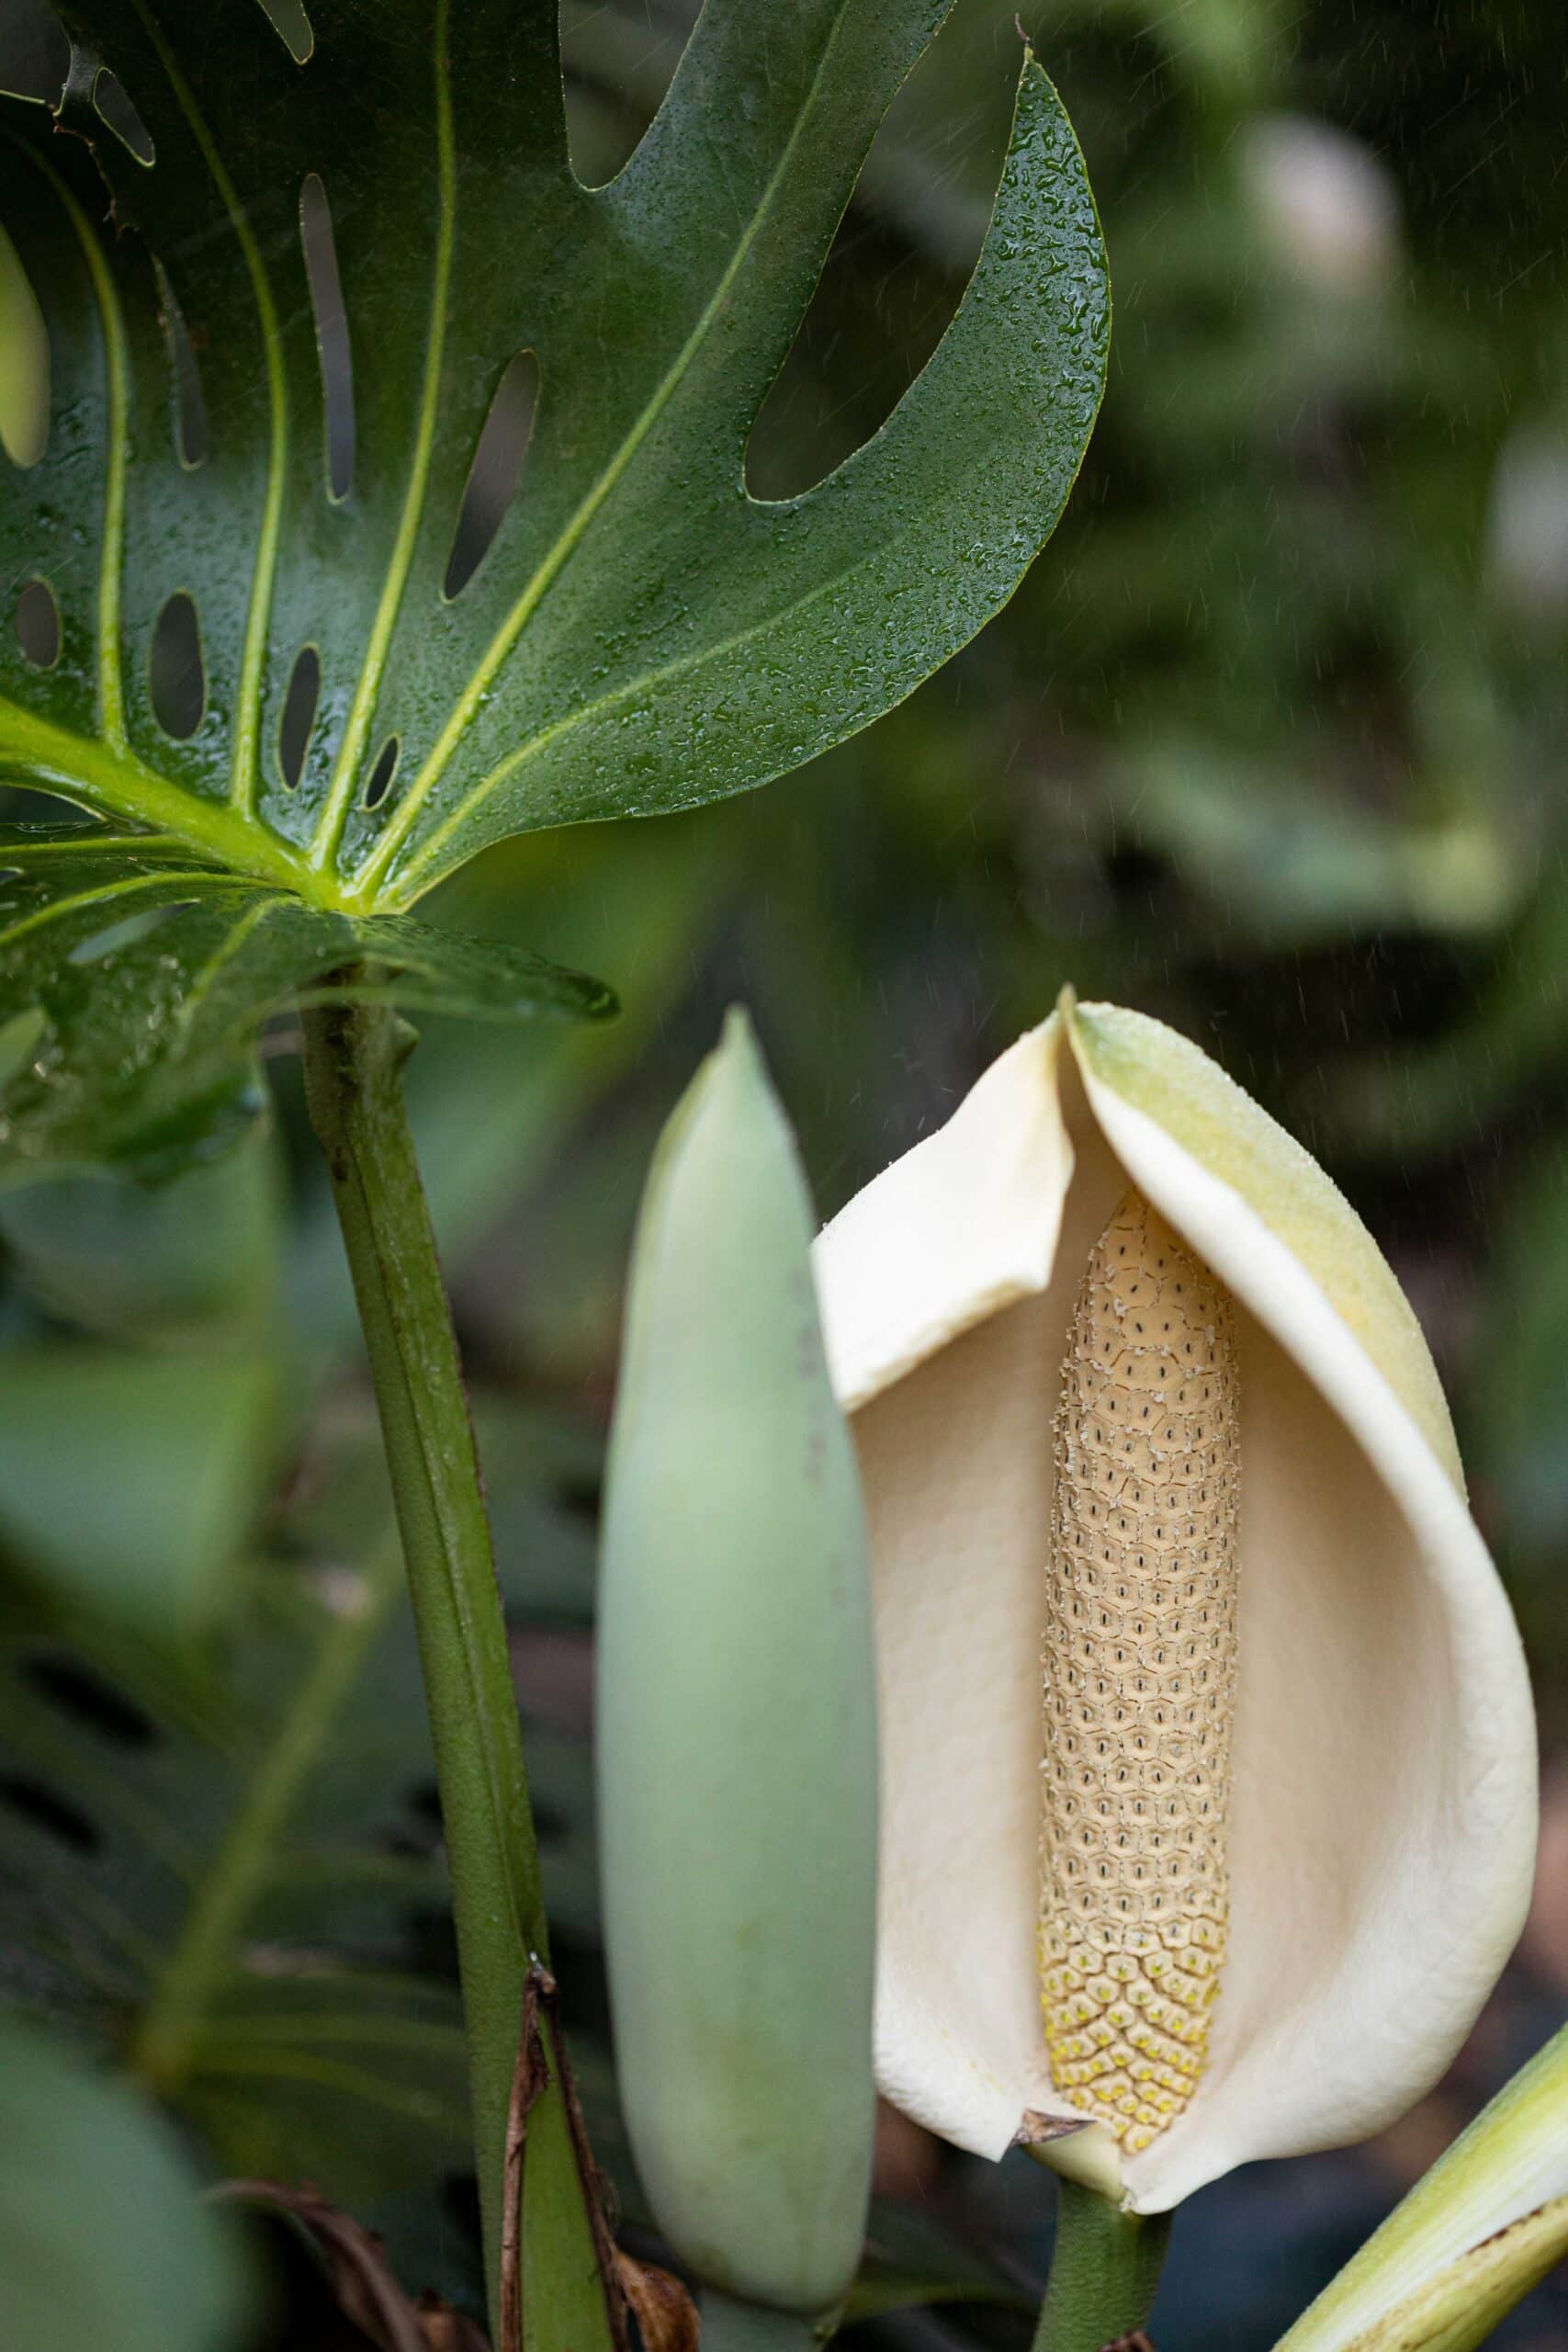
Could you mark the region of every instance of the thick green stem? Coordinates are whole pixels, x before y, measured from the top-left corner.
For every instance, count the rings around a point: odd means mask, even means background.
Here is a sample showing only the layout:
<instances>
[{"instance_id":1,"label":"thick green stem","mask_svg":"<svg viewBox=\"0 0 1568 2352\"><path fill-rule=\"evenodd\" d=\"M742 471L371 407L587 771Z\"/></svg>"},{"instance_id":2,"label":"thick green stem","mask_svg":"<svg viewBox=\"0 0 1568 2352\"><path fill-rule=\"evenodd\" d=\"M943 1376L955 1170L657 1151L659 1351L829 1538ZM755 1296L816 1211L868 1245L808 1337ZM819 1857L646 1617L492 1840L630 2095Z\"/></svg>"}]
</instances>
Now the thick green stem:
<instances>
[{"instance_id":1,"label":"thick green stem","mask_svg":"<svg viewBox=\"0 0 1568 2352\"><path fill-rule=\"evenodd\" d=\"M1095 2352L1144 2326L1152 2307L1169 2237L1170 2215L1140 2217L1126 2213L1100 2194L1063 2177L1059 2182L1056 2233L1050 2278L1033 2343L1033 2352Z\"/></svg>"},{"instance_id":2,"label":"thick green stem","mask_svg":"<svg viewBox=\"0 0 1568 2352\"><path fill-rule=\"evenodd\" d=\"M408 1034L385 1008L317 1010L305 1015L305 1077L310 1114L326 1156L375 1385L416 1623L435 1758L458 1943L490 2304L497 2352L518 2352L499 2340L500 2258L505 2148L527 1969L548 1962L547 1936L516 1707L478 1463L455 1337L403 1102L401 1074ZM552 2081L529 2114L523 2194L523 2304L527 2352L604 2352L610 2335L586 2205L558 2086Z\"/></svg>"},{"instance_id":3,"label":"thick green stem","mask_svg":"<svg viewBox=\"0 0 1568 2352\"><path fill-rule=\"evenodd\" d=\"M812 2322L801 2316L729 2298L712 2289L704 2289L701 2299L701 2352L813 2352L818 2333Z\"/></svg>"}]
</instances>

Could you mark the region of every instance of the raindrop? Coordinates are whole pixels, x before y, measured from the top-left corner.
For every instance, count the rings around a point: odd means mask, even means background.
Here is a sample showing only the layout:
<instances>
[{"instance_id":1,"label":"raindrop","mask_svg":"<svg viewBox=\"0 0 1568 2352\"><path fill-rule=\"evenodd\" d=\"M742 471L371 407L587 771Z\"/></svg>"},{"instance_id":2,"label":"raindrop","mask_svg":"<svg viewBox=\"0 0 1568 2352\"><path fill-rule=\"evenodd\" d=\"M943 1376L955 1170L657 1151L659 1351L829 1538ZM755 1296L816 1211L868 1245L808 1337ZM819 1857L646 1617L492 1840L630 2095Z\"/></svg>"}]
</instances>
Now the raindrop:
<instances>
[{"instance_id":1,"label":"raindrop","mask_svg":"<svg viewBox=\"0 0 1568 2352\"><path fill-rule=\"evenodd\" d=\"M300 232L313 309L322 383L330 496L336 502L345 498L352 487L355 443L352 351L330 207L323 181L311 172L302 183L300 197Z\"/></svg>"},{"instance_id":2,"label":"raindrop","mask_svg":"<svg viewBox=\"0 0 1568 2352\"><path fill-rule=\"evenodd\" d=\"M207 684L198 615L193 599L181 590L169 597L161 610L153 633L150 666L150 690L153 714L163 730L176 741L187 740L198 729L205 710Z\"/></svg>"},{"instance_id":3,"label":"raindrop","mask_svg":"<svg viewBox=\"0 0 1568 2352\"><path fill-rule=\"evenodd\" d=\"M259 0L259 4L297 63L304 64L310 57L314 48L314 36L310 18L300 0Z\"/></svg>"},{"instance_id":4,"label":"raindrop","mask_svg":"<svg viewBox=\"0 0 1568 2352\"><path fill-rule=\"evenodd\" d=\"M291 790L297 786L303 770L316 715L321 682L321 664L317 648L309 644L299 650L292 668L279 726L278 747L279 766L285 786Z\"/></svg>"},{"instance_id":5,"label":"raindrop","mask_svg":"<svg viewBox=\"0 0 1568 2352\"><path fill-rule=\"evenodd\" d=\"M516 493L533 430L537 407L539 374L536 355L527 350L513 357L502 374L479 436L463 495L444 583L444 594L449 602L461 593L490 548Z\"/></svg>"},{"instance_id":6,"label":"raindrop","mask_svg":"<svg viewBox=\"0 0 1568 2352\"><path fill-rule=\"evenodd\" d=\"M44 580L36 577L25 582L17 600L15 618L17 639L24 657L35 669L51 670L59 659L62 648L62 628L58 604L51 589Z\"/></svg>"},{"instance_id":7,"label":"raindrop","mask_svg":"<svg viewBox=\"0 0 1568 2352\"><path fill-rule=\"evenodd\" d=\"M201 379L194 345L183 311L161 261L154 263L160 300L160 312L172 374L172 409L176 455L184 467L192 470L205 462L209 453L206 410Z\"/></svg>"},{"instance_id":8,"label":"raindrop","mask_svg":"<svg viewBox=\"0 0 1568 2352\"><path fill-rule=\"evenodd\" d=\"M400 738L395 733L388 738L377 758L366 788L364 805L367 809L374 809L388 797L397 768L400 751Z\"/></svg>"},{"instance_id":9,"label":"raindrop","mask_svg":"<svg viewBox=\"0 0 1568 2352\"><path fill-rule=\"evenodd\" d=\"M118 79L108 67L100 67L94 81L93 104L101 120L139 164L149 167L155 162L155 144L132 100Z\"/></svg>"}]
</instances>

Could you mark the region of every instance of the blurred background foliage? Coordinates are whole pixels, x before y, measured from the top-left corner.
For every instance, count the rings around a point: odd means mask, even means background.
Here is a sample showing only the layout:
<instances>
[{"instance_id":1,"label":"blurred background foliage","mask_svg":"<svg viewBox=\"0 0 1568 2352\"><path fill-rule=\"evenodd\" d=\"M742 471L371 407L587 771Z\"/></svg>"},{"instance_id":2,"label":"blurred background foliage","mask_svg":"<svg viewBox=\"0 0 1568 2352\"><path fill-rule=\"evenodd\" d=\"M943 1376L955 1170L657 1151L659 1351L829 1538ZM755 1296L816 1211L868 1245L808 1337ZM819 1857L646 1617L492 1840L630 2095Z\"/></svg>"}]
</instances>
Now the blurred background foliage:
<instances>
[{"instance_id":1,"label":"blurred background foliage","mask_svg":"<svg viewBox=\"0 0 1568 2352\"><path fill-rule=\"evenodd\" d=\"M1199 2197L1181 2219L1156 2325L1162 2352L1253 2352L1272 2338L1480 2101L1560 2020L1568 1989L1568 313L1563 29L1559 0L1032 0L1023 17L1080 130L1112 254L1117 321L1106 410L1063 528L1008 611L897 713L786 783L694 816L513 842L485 855L427 910L606 976L627 1007L613 1032L552 1036L428 1024L412 1072L415 1116L476 1394L567 1993L591 2114L637 2249L650 2250L615 2127L596 1950L588 1761L593 1518L631 1216L651 1141L731 999L747 1001L799 1128L822 1215L945 1115L984 1064L1072 981L1175 1022L1314 1148L1371 1223L1416 1303L1454 1401L1482 1521L1508 1577L1538 1674L1547 1763L1541 1883L1524 1948L1448 2083L1372 2149L1247 2171ZM277 1114L243 1148L161 1193L79 1181L0 1204L0 1859L5 1984L20 2005L124 2057L180 2120L196 2167L308 2179L382 2231L408 2283L471 2300L475 2253L438 1828L380 1468L334 1225L307 1136L287 1024L266 1043ZM1010 0L963 0L888 118L749 453L752 487L775 496L816 481L875 429L941 335L980 242L1004 138L1020 40ZM1034 2168L959 2162L886 2118L863 2343L1022 2346L1049 2222ZM659 101L691 22L691 0L564 0L574 159L588 180L614 172ZM253 2224L254 2346L353 2344L300 2240ZM1568 2290L1548 2285L1497 2339L1536 2352L1565 2341Z\"/></svg>"}]
</instances>

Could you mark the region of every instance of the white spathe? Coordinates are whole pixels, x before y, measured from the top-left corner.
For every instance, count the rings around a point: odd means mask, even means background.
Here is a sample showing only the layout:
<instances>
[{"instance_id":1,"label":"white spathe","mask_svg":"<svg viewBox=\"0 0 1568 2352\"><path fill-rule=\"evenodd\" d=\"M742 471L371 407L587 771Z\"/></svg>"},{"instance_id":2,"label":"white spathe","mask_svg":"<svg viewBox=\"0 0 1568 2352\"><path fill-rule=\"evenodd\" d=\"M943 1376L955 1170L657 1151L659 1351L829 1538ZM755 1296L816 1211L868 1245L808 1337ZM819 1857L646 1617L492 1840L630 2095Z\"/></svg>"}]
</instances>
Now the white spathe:
<instances>
[{"instance_id":1,"label":"white spathe","mask_svg":"<svg viewBox=\"0 0 1568 2352\"><path fill-rule=\"evenodd\" d=\"M1467 1506L1447 1409L1417 1324L1375 1245L1320 1168L1193 1046L1145 1016L1069 1001L993 1064L945 1125L866 1187L818 1238L815 1266L833 1380L854 1421L871 1527L882 1702L884 1803L876 2061L883 2093L931 2130L992 2159L1073 2114L1050 2082L1037 1961L1042 1631L1053 1479L1053 1426L1069 1316L1088 1255L1130 1180L1226 1284L1236 1304L1242 1385L1239 1670L1229 1827L1232 1905L1227 1954L1203 2075L1190 2102L1145 2151L1127 2158L1096 2122L1041 2148L1053 2161L1144 2211L1163 2211L1237 2163L1350 2142L1376 2131L1430 2086L1462 2039L1517 1938L1528 1899L1536 1829L1535 1736L1528 1677L1512 1616Z\"/></svg>"}]
</instances>

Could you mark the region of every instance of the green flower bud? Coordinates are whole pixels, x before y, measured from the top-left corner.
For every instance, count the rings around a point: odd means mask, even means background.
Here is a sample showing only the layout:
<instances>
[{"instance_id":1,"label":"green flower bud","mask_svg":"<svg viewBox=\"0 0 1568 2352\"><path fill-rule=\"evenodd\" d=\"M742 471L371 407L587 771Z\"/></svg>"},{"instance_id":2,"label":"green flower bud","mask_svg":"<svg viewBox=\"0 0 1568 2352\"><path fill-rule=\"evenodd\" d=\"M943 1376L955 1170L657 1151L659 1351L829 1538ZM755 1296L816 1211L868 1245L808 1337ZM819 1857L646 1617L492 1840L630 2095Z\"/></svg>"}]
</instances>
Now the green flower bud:
<instances>
[{"instance_id":1,"label":"green flower bud","mask_svg":"<svg viewBox=\"0 0 1568 2352\"><path fill-rule=\"evenodd\" d=\"M871 2042L876 1860L875 1686L865 1536L853 1452L827 1374L810 1267L813 1215L792 1137L744 1018L731 1013L721 1046L704 1065L664 1132L647 1185L636 1243L608 1485L601 1599L598 1761L606 1941L621 2090L637 2169L666 2239L705 2283L748 2301L808 2315L831 2308L852 2282L864 2232L874 2118Z\"/></svg>"}]
</instances>

